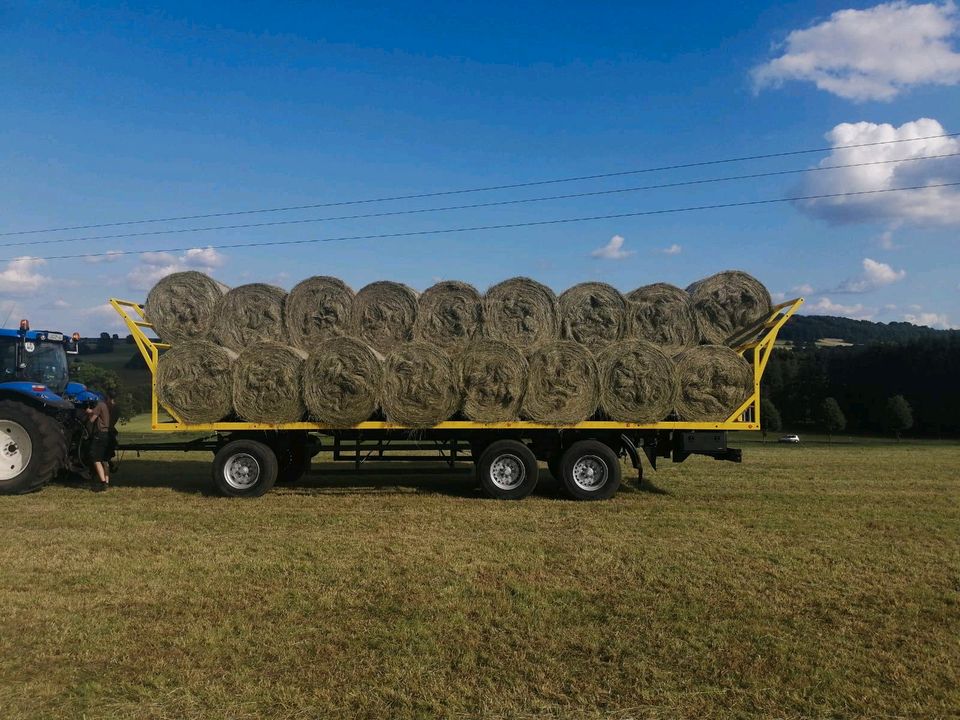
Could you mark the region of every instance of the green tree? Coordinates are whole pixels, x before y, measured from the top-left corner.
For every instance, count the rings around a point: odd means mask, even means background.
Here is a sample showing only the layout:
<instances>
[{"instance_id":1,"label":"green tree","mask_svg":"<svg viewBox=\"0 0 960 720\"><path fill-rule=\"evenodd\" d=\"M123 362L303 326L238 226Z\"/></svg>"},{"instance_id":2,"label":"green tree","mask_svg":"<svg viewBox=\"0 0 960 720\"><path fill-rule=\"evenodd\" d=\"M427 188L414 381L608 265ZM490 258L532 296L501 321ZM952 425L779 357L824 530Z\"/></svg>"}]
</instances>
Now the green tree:
<instances>
[{"instance_id":1,"label":"green tree","mask_svg":"<svg viewBox=\"0 0 960 720\"><path fill-rule=\"evenodd\" d=\"M831 397L827 397L821 403L819 409L819 415L818 419L828 436L828 442L832 441L832 434L842 430L846 427L846 418L835 398Z\"/></svg>"},{"instance_id":2,"label":"green tree","mask_svg":"<svg viewBox=\"0 0 960 720\"><path fill-rule=\"evenodd\" d=\"M911 406L903 396L898 394L887 399L885 409L885 420L886 424L895 434L898 442L900 441L902 432L911 428L914 423L913 414Z\"/></svg>"},{"instance_id":3,"label":"green tree","mask_svg":"<svg viewBox=\"0 0 960 720\"><path fill-rule=\"evenodd\" d=\"M771 400L764 398L761 401L760 411L761 419L761 428L763 441L765 442L768 431L779 432L782 428L782 421L781 416L778 410Z\"/></svg>"}]
</instances>

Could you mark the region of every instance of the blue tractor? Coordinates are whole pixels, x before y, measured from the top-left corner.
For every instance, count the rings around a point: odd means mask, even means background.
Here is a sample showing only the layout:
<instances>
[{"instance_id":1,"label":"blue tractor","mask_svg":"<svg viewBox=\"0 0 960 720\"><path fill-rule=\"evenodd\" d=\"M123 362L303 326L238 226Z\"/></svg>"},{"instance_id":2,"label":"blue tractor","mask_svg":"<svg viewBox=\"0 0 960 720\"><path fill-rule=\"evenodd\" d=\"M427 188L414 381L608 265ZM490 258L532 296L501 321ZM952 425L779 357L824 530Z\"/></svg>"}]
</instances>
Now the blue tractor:
<instances>
[{"instance_id":1,"label":"blue tractor","mask_svg":"<svg viewBox=\"0 0 960 720\"><path fill-rule=\"evenodd\" d=\"M30 330L28 321L23 320L18 329L0 329L0 494L15 494L33 491L43 486L68 467L80 437L83 426L83 408L92 406L101 398L100 394L89 391L84 385L69 381L67 355L77 353L79 337L66 338L62 333Z\"/></svg>"}]
</instances>

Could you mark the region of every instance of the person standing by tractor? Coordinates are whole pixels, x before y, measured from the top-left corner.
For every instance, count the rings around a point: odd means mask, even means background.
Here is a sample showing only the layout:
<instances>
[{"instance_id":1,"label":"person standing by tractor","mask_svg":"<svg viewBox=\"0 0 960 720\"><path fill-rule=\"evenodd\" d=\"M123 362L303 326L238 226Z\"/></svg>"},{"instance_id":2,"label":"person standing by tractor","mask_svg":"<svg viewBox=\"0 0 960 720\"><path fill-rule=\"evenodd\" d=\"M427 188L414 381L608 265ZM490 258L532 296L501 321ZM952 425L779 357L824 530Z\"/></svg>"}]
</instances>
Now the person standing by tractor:
<instances>
[{"instance_id":1,"label":"person standing by tractor","mask_svg":"<svg viewBox=\"0 0 960 720\"><path fill-rule=\"evenodd\" d=\"M115 406L111 398L105 398L98 401L94 407L85 409L90 434L89 457L100 483L99 489L105 489L109 487L110 479L110 469L109 462L113 454L113 439L115 432L113 418L115 411Z\"/></svg>"}]
</instances>

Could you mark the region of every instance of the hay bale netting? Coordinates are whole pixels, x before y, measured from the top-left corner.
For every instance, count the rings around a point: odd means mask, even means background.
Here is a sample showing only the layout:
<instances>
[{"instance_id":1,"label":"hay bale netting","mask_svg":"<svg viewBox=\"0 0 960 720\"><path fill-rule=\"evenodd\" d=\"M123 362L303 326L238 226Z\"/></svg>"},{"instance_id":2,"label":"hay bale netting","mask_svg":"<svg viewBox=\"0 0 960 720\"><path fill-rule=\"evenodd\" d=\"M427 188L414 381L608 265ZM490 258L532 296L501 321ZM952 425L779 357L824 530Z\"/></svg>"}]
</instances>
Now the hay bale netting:
<instances>
[{"instance_id":1,"label":"hay bale netting","mask_svg":"<svg viewBox=\"0 0 960 720\"><path fill-rule=\"evenodd\" d=\"M604 412L610 419L625 422L655 422L663 420L675 409L679 387L676 369L672 360L658 346L644 340L625 340L608 345L598 357L600 377L600 404Z\"/></svg>"},{"instance_id":2,"label":"hay bale netting","mask_svg":"<svg viewBox=\"0 0 960 720\"><path fill-rule=\"evenodd\" d=\"M336 337L322 342L310 354L303 368L303 397L309 417L317 422L340 426L351 426L369 419L379 407L383 380L383 357L360 340L347 337Z\"/></svg>"},{"instance_id":3,"label":"hay bale netting","mask_svg":"<svg viewBox=\"0 0 960 720\"><path fill-rule=\"evenodd\" d=\"M624 337L627 327L627 304L621 293L607 283L593 282L584 282L570 288L559 296L559 308L563 338L581 343L592 351L597 351L609 344Z\"/></svg>"},{"instance_id":4,"label":"hay bale netting","mask_svg":"<svg viewBox=\"0 0 960 720\"><path fill-rule=\"evenodd\" d=\"M241 352L234 365L233 380L233 400L236 413L246 421L275 424L300 421L306 413L302 395L302 369L308 353L296 348L270 340L250 346Z\"/></svg>"},{"instance_id":5,"label":"hay bale netting","mask_svg":"<svg viewBox=\"0 0 960 720\"><path fill-rule=\"evenodd\" d=\"M726 344L731 337L770 314L772 305L770 293L763 284L745 272L737 271L725 271L698 281L688 287L697 327L703 341L712 344Z\"/></svg>"},{"instance_id":6,"label":"hay bale netting","mask_svg":"<svg viewBox=\"0 0 960 720\"><path fill-rule=\"evenodd\" d=\"M354 336L362 340L381 353L387 353L399 344L412 340L413 329L417 316L418 304L416 292L403 284L387 281L379 281L367 285L358 292L354 299L351 317L351 324Z\"/></svg>"},{"instance_id":7,"label":"hay bale netting","mask_svg":"<svg viewBox=\"0 0 960 720\"><path fill-rule=\"evenodd\" d=\"M159 403L170 410L182 421L193 424L218 422L233 413L232 388L233 365L238 355L233 351L206 340L186 340L175 345L160 355L156 376L156 390Z\"/></svg>"},{"instance_id":8,"label":"hay bale netting","mask_svg":"<svg viewBox=\"0 0 960 720\"><path fill-rule=\"evenodd\" d=\"M637 288L627 295L628 313L628 337L649 341L660 347L670 357L699 344L699 335L690 296L685 290L666 283L657 283Z\"/></svg>"},{"instance_id":9,"label":"hay bale netting","mask_svg":"<svg viewBox=\"0 0 960 720\"><path fill-rule=\"evenodd\" d=\"M460 386L463 396L462 412L469 419L478 422L507 422L519 418L521 404L527 385L528 364L522 353L512 345L497 340L477 339L465 348L458 359Z\"/></svg>"},{"instance_id":10,"label":"hay bale netting","mask_svg":"<svg viewBox=\"0 0 960 720\"><path fill-rule=\"evenodd\" d=\"M556 297L551 289L529 278L517 277L502 282L490 288L483 298L483 333L486 338L512 343L523 351L542 343L558 339L560 328Z\"/></svg>"},{"instance_id":11,"label":"hay bale netting","mask_svg":"<svg viewBox=\"0 0 960 720\"><path fill-rule=\"evenodd\" d=\"M455 281L444 281L431 286L419 297L417 316L414 328L414 337L419 340L433 343L444 348L461 348L480 332L482 316L481 307L481 296L473 286L466 283Z\"/></svg>"},{"instance_id":12,"label":"hay bale netting","mask_svg":"<svg viewBox=\"0 0 960 720\"><path fill-rule=\"evenodd\" d=\"M293 345L309 352L314 350L330 338L349 335L351 331L351 315L354 293L344 282L334 277L316 276L305 279L295 286L287 296L284 307L284 322L288 340Z\"/></svg>"},{"instance_id":13,"label":"hay bale netting","mask_svg":"<svg viewBox=\"0 0 960 720\"><path fill-rule=\"evenodd\" d=\"M599 374L597 364L592 354L576 342L561 340L543 344L528 355L528 379L527 388L521 407L521 416L525 419L553 425L566 425L586 420L596 412L599 402Z\"/></svg>"},{"instance_id":14,"label":"hay bale netting","mask_svg":"<svg viewBox=\"0 0 960 720\"><path fill-rule=\"evenodd\" d=\"M454 366L447 354L433 345L421 341L398 345L385 359L382 404L388 421L416 428L429 427L450 418L460 409L460 393L458 380Z\"/></svg>"},{"instance_id":15,"label":"hay bale netting","mask_svg":"<svg viewBox=\"0 0 960 720\"><path fill-rule=\"evenodd\" d=\"M753 373L750 363L730 348L720 345L703 345L686 351L675 358L679 388L676 410L681 421L724 421L748 399L753 389Z\"/></svg>"},{"instance_id":16,"label":"hay bale netting","mask_svg":"<svg viewBox=\"0 0 960 720\"><path fill-rule=\"evenodd\" d=\"M216 307L228 288L202 273L195 271L176 272L163 278L151 289L144 306L145 318L154 325L154 330L163 342L173 344L188 340L206 338L216 316Z\"/></svg>"},{"instance_id":17,"label":"hay bale netting","mask_svg":"<svg viewBox=\"0 0 960 720\"><path fill-rule=\"evenodd\" d=\"M280 288L264 284L249 284L233 288L223 296L216 309L216 316L211 329L212 338L236 351L241 352L248 347L265 341L284 342L286 338L283 317L286 292Z\"/></svg>"}]
</instances>

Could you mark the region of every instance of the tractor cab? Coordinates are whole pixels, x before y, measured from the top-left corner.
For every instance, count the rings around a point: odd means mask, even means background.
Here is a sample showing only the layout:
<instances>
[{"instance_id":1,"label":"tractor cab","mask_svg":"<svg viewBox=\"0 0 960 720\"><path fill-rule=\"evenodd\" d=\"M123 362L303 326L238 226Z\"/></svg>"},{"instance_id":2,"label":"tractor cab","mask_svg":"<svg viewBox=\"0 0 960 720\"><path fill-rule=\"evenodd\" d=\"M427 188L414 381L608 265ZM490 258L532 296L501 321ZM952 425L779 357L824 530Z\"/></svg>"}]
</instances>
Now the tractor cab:
<instances>
[{"instance_id":1,"label":"tractor cab","mask_svg":"<svg viewBox=\"0 0 960 720\"><path fill-rule=\"evenodd\" d=\"M76 354L77 350L76 337L68 339L60 332L30 330L28 321L23 320L18 330L0 329L0 385L10 389L11 384L31 385L29 392L39 392L33 388L42 385L58 396L66 390L69 382L67 358L67 353Z\"/></svg>"}]
</instances>

